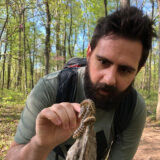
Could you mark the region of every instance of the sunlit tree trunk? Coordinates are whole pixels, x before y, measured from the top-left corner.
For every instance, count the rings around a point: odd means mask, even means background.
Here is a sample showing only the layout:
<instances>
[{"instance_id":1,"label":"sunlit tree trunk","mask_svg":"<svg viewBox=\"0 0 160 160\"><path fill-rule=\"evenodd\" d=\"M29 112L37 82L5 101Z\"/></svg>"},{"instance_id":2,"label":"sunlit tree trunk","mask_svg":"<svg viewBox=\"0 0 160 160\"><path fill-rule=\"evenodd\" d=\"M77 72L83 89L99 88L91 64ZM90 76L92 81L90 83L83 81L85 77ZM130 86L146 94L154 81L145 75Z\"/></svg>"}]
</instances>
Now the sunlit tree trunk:
<instances>
[{"instance_id":1,"label":"sunlit tree trunk","mask_svg":"<svg viewBox=\"0 0 160 160\"><path fill-rule=\"evenodd\" d=\"M19 87L21 91L21 85L22 71L22 32L23 28L22 19L22 9L23 9L20 3L19 16L19 32L18 30L19 34L19 40L18 44L19 42L18 48L19 52L18 50L18 71L17 80L16 87L18 88Z\"/></svg>"},{"instance_id":2,"label":"sunlit tree trunk","mask_svg":"<svg viewBox=\"0 0 160 160\"><path fill-rule=\"evenodd\" d=\"M5 72L6 58L8 43L8 29L6 29L6 37L5 46L3 59L2 72L2 86L1 87L3 91L4 86L5 76ZM9 15L8 10L8 0L6 0L6 12L7 14L5 23L4 27L7 25L8 21L8 16L9 18L8 13Z\"/></svg>"},{"instance_id":3,"label":"sunlit tree trunk","mask_svg":"<svg viewBox=\"0 0 160 160\"><path fill-rule=\"evenodd\" d=\"M122 7L129 6L130 6L130 0L120 0L120 3Z\"/></svg>"},{"instance_id":4,"label":"sunlit tree trunk","mask_svg":"<svg viewBox=\"0 0 160 160\"><path fill-rule=\"evenodd\" d=\"M4 86L5 76L5 72L6 58L7 51L8 41L8 32L7 30L6 37L6 41L5 46L3 59L2 72L2 87L1 87L3 91Z\"/></svg>"},{"instance_id":5,"label":"sunlit tree trunk","mask_svg":"<svg viewBox=\"0 0 160 160\"><path fill-rule=\"evenodd\" d=\"M72 57L71 48L71 43L72 29L72 19L73 21L72 16L72 1L70 4L70 24L69 29L68 42L68 52L70 56L71 57Z\"/></svg>"},{"instance_id":6,"label":"sunlit tree trunk","mask_svg":"<svg viewBox=\"0 0 160 160\"><path fill-rule=\"evenodd\" d=\"M149 71L148 80L148 84L147 88L148 90L148 94L150 94L151 87L152 73L152 67L151 69L152 65L152 48L149 55L149 62L148 73ZM154 17L154 0L151 0L152 6L152 20Z\"/></svg>"},{"instance_id":7,"label":"sunlit tree trunk","mask_svg":"<svg viewBox=\"0 0 160 160\"><path fill-rule=\"evenodd\" d=\"M159 45L159 59L158 63L159 61L159 67L158 65L159 73L158 71L159 74L159 78L158 76L159 81L159 85L158 94L158 102L156 110L156 120L160 120L160 41L158 41ZM160 35L160 0L158 0L159 16L159 37Z\"/></svg>"}]
</instances>

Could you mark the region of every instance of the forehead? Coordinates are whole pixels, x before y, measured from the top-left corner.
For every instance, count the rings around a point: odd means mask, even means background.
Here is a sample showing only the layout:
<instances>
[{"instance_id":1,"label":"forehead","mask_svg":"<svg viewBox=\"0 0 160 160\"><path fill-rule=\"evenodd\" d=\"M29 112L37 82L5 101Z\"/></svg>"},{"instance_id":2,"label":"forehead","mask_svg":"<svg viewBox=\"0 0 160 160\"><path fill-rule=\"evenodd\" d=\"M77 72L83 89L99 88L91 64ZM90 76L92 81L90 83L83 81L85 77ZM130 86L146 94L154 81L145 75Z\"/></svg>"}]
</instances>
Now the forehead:
<instances>
[{"instance_id":1,"label":"forehead","mask_svg":"<svg viewBox=\"0 0 160 160\"><path fill-rule=\"evenodd\" d=\"M107 36L105 37L104 37L99 40L97 45L93 52L97 55L108 59L109 60L115 62L113 63L118 63L124 65L124 64L129 65L138 66L142 53L142 45L140 41L132 40L120 37L114 36Z\"/></svg>"}]
</instances>

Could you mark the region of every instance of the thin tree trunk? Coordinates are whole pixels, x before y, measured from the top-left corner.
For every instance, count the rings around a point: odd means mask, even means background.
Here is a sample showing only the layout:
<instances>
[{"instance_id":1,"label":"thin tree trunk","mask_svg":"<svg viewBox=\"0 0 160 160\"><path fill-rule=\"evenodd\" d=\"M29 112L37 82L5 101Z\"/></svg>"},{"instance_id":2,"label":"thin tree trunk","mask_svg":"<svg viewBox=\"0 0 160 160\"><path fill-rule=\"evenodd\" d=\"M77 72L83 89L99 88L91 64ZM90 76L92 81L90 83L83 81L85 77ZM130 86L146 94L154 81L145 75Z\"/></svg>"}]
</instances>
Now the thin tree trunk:
<instances>
[{"instance_id":1,"label":"thin tree trunk","mask_svg":"<svg viewBox=\"0 0 160 160\"><path fill-rule=\"evenodd\" d=\"M151 87L152 73L152 68L151 70L152 64L151 65L152 62L152 48L149 56L149 66L148 68L149 70L148 69L149 73L148 77L149 75L148 80L148 88L147 86L148 90L148 94L150 94ZM152 2L152 20L154 16L154 2L155 1L151 0Z\"/></svg>"},{"instance_id":2,"label":"thin tree trunk","mask_svg":"<svg viewBox=\"0 0 160 160\"><path fill-rule=\"evenodd\" d=\"M108 13L107 12L107 0L104 0L104 7L105 11L105 15L106 17Z\"/></svg>"},{"instance_id":3,"label":"thin tree trunk","mask_svg":"<svg viewBox=\"0 0 160 160\"><path fill-rule=\"evenodd\" d=\"M74 52L75 46L77 42L77 31L75 27L75 34L74 32L75 37L74 35L74 40L71 51L72 55L73 56L74 56Z\"/></svg>"},{"instance_id":4,"label":"thin tree trunk","mask_svg":"<svg viewBox=\"0 0 160 160\"><path fill-rule=\"evenodd\" d=\"M47 17L46 16L47 20L47 23L45 28L46 30L46 34L45 45L45 49L44 53L45 57L45 74L48 74L49 72L49 66L50 52L51 48L50 43L50 33L51 19L50 11L49 6L49 1L47 0L45 0L44 4L45 4L46 13Z\"/></svg>"},{"instance_id":5,"label":"thin tree trunk","mask_svg":"<svg viewBox=\"0 0 160 160\"><path fill-rule=\"evenodd\" d=\"M21 45L22 41L22 32L23 28L22 21L22 13L20 9L19 14L19 43L18 41L19 45L18 58L18 71L17 80L16 87L18 88L20 85L20 91L21 89L21 84L22 70L22 43Z\"/></svg>"},{"instance_id":6,"label":"thin tree trunk","mask_svg":"<svg viewBox=\"0 0 160 160\"><path fill-rule=\"evenodd\" d=\"M10 51L8 63L8 67L7 71L8 69L7 83L7 89L11 88L10 87L11 77L11 69L12 57L11 52L12 54L12 36L11 38L10 47Z\"/></svg>"},{"instance_id":7,"label":"thin tree trunk","mask_svg":"<svg viewBox=\"0 0 160 160\"><path fill-rule=\"evenodd\" d=\"M119 7L119 0L116 0L116 9L120 8Z\"/></svg>"},{"instance_id":8,"label":"thin tree trunk","mask_svg":"<svg viewBox=\"0 0 160 160\"><path fill-rule=\"evenodd\" d=\"M130 0L120 0L120 4L122 7L129 6L130 6Z\"/></svg>"},{"instance_id":9,"label":"thin tree trunk","mask_svg":"<svg viewBox=\"0 0 160 160\"><path fill-rule=\"evenodd\" d=\"M143 0L142 4L141 5L141 9L143 9L145 2L145 0Z\"/></svg>"},{"instance_id":10,"label":"thin tree trunk","mask_svg":"<svg viewBox=\"0 0 160 160\"><path fill-rule=\"evenodd\" d=\"M159 62L158 60L159 64L158 69L159 69L158 74L159 72L158 76L159 74L158 78L159 82L158 97L158 102L156 110L156 120L160 120L160 40L159 42ZM158 0L159 16L160 16L160 0ZM159 37L160 35L160 17L159 19Z\"/></svg>"},{"instance_id":11,"label":"thin tree trunk","mask_svg":"<svg viewBox=\"0 0 160 160\"><path fill-rule=\"evenodd\" d=\"M59 70L61 66L61 52L60 37L60 18L59 7L56 12L56 27L55 25L56 31L56 52L57 66L57 70Z\"/></svg>"},{"instance_id":12,"label":"thin tree trunk","mask_svg":"<svg viewBox=\"0 0 160 160\"><path fill-rule=\"evenodd\" d=\"M3 67L2 72L2 87L1 87L3 91L4 85L5 75L5 71L6 59L6 55L8 44L8 29L6 35L6 40L4 52L3 60L3 64L2 69Z\"/></svg>"},{"instance_id":13,"label":"thin tree trunk","mask_svg":"<svg viewBox=\"0 0 160 160\"><path fill-rule=\"evenodd\" d=\"M70 56L71 57L72 57L71 48L71 43L72 29L72 3L71 1L70 8L70 25L68 39L68 52Z\"/></svg>"},{"instance_id":14,"label":"thin tree trunk","mask_svg":"<svg viewBox=\"0 0 160 160\"><path fill-rule=\"evenodd\" d=\"M83 25L83 47L82 45L83 51L83 58L85 54L85 45L84 47L85 43L85 35L86 33L85 30L86 32L85 28L85 22Z\"/></svg>"},{"instance_id":15,"label":"thin tree trunk","mask_svg":"<svg viewBox=\"0 0 160 160\"><path fill-rule=\"evenodd\" d=\"M66 35L67 37L66 28L66 20L65 22L65 27L64 32L64 36L63 49L63 64L67 63L66 62Z\"/></svg>"},{"instance_id":16,"label":"thin tree trunk","mask_svg":"<svg viewBox=\"0 0 160 160\"><path fill-rule=\"evenodd\" d=\"M157 79L157 71L156 58L156 54L153 54L154 66L154 67L153 71L154 69L153 74L153 78L154 80ZM157 83L154 83L153 85L153 89L156 90L158 88Z\"/></svg>"},{"instance_id":17,"label":"thin tree trunk","mask_svg":"<svg viewBox=\"0 0 160 160\"><path fill-rule=\"evenodd\" d=\"M24 9L22 13L23 27L23 53L24 63L24 67L25 81L25 95L27 95L28 94L27 89L27 80L28 82L27 77L27 69L26 54L26 41L25 26L25 11Z\"/></svg>"}]
</instances>

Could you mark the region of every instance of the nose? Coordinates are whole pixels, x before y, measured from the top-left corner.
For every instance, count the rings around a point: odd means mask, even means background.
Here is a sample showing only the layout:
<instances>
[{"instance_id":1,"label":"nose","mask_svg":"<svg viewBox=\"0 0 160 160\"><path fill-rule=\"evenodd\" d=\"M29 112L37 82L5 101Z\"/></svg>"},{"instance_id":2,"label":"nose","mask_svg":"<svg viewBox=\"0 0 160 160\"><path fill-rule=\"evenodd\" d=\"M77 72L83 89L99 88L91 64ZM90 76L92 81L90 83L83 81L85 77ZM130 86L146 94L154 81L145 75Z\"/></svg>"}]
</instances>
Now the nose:
<instances>
[{"instance_id":1,"label":"nose","mask_svg":"<svg viewBox=\"0 0 160 160\"><path fill-rule=\"evenodd\" d=\"M116 87L114 86L116 86L117 76L117 71L116 66L111 66L104 71L103 82L107 84L108 85Z\"/></svg>"}]
</instances>

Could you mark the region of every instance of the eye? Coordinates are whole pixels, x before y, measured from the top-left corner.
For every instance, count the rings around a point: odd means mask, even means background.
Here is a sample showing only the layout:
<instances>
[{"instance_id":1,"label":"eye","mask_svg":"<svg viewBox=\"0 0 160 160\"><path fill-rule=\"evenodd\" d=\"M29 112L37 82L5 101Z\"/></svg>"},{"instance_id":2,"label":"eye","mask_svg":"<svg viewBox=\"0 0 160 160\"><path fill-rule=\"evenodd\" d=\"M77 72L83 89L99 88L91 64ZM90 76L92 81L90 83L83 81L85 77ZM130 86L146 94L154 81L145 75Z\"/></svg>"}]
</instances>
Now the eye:
<instances>
[{"instance_id":1,"label":"eye","mask_svg":"<svg viewBox=\"0 0 160 160\"><path fill-rule=\"evenodd\" d=\"M99 57L97 57L97 58L101 65L106 66L108 66L112 63L110 62L106 59Z\"/></svg>"},{"instance_id":2,"label":"eye","mask_svg":"<svg viewBox=\"0 0 160 160\"><path fill-rule=\"evenodd\" d=\"M134 70L126 66L120 66L119 68L119 72L123 74L131 74L133 71Z\"/></svg>"}]
</instances>

